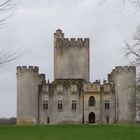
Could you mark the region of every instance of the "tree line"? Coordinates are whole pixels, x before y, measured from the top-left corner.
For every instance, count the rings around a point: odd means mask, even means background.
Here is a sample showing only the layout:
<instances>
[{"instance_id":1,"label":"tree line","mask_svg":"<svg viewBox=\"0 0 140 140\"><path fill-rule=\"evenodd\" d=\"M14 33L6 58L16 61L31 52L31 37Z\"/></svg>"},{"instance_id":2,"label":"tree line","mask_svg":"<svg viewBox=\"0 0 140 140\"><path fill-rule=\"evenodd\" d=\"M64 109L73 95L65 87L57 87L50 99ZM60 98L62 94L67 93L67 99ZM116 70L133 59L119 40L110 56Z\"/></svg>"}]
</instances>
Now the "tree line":
<instances>
[{"instance_id":1,"label":"tree line","mask_svg":"<svg viewBox=\"0 0 140 140\"><path fill-rule=\"evenodd\" d=\"M0 118L0 125L16 125L16 123L17 119L14 117L10 117L12 118Z\"/></svg>"}]
</instances>

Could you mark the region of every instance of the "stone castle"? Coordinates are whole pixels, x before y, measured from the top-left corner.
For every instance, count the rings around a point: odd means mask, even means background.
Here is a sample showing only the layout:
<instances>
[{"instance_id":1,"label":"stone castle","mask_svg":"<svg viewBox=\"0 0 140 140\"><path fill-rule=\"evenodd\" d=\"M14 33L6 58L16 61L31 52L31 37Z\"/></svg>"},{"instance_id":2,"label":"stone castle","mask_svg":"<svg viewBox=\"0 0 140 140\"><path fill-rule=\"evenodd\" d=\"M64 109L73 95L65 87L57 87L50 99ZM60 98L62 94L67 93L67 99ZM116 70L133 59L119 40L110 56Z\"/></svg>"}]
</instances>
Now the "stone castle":
<instances>
[{"instance_id":1,"label":"stone castle","mask_svg":"<svg viewBox=\"0 0 140 140\"><path fill-rule=\"evenodd\" d=\"M80 38L73 38L69 39L64 37L62 30L58 29L54 35L54 81L52 82L46 81L45 74L39 74L39 68L35 66L25 67L27 66L17 67L17 124L55 124L72 123L76 124L99 123L113 123L130 122L135 120L136 110L136 68L133 66L117 66L108 76L107 80L102 82L102 83L98 80L92 83L90 82L89 77L89 71L90 67L89 63L90 59L89 52L89 39L87 38L84 39Z\"/></svg>"}]
</instances>

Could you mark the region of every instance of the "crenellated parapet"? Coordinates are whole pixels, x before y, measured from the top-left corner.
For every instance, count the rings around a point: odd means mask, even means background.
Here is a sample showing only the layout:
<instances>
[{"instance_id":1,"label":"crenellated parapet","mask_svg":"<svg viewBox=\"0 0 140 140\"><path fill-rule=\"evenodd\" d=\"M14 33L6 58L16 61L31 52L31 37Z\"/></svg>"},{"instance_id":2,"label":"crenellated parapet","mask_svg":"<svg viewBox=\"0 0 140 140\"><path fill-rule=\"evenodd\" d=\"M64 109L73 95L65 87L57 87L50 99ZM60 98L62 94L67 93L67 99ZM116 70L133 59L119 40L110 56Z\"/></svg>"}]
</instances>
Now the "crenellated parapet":
<instances>
[{"instance_id":1,"label":"crenellated parapet","mask_svg":"<svg viewBox=\"0 0 140 140\"><path fill-rule=\"evenodd\" d=\"M136 67L134 66L116 66L115 69L114 68L110 74L108 74L108 80L109 82L113 82L114 81L116 76L122 74L135 73L136 73Z\"/></svg>"},{"instance_id":2,"label":"crenellated parapet","mask_svg":"<svg viewBox=\"0 0 140 140\"><path fill-rule=\"evenodd\" d=\"M111 83L104 81L104 82L102 86L102 91L107 94L114 92L115 92L115 85Z\"/></svg>"},{"instance_id":3,"label":"crenellated parapet","mask_svg":"<svg viewBox=\"0 0 140 140\"><path fill-rule=\"evenodd\" d=\"M62 48L65 47L63 48L72 47L89 47L89 38L63 38L65 39L61 38L57 38L56 43L56 47L60 47Z\"/></svg>"},{"instance_id":4,"label":"crenellated parapet","mask_svg":"<svg viewBox=\"0 0 140 140\"><path fill-rule=\"evenodd\" d=\"M17 73L31 72L39 73L39 68L36 66L27 66L29 67L25 66L18 66L17 69Z\"/></svg>"},{"instance_id":5,"label":"crenellated parapet","mask_svg":"<svg viewBox=\"0 0 140 140\"><path fill-rule=\"evenodd\" d=\"M77 87L82 87L84 82L84 80L80 79L77 80L73 79L57 79L50 84L54 87L56 87L62 85L64 87L71 87L71 85L77 85Z\"/></svg>"},{"instance_id":6,"label":"crenellated parapet","mask_svg":"<svg viewBox=\"0 0 140 140\"><path fill-rule=\"evenodd\" d=\"M84 83L84 92L87 93L93 92L96 93L100 93L101 89L101 86L99 81L96 81L92 83L88 82L89 83Z\"/></svg>"},{"instance_id":7,"label":"crenellated parapet","mask_svg":"<svg viewBox=\"0 0 140 140\"><path fill-rule=\"evenodd\" d=\"M136 72L136 67L134 66L123 66L125 67L121 66L117 66L116 68L115 66L115 73L117 74L125 72L125 73L130 72Z\"/></svg>"},{"instance_id":8,"label":"crenellated parapet","mask_svg":"<svg viewBox=\"0 0 140 140\"><path fill-rule=\"evenodd\" d=\"M64 38L64 34L61 29L58 29L54 34L55 47L66 47L64 48L69 47L89 47L89 38Z\"/></svg>"}]
</instances>

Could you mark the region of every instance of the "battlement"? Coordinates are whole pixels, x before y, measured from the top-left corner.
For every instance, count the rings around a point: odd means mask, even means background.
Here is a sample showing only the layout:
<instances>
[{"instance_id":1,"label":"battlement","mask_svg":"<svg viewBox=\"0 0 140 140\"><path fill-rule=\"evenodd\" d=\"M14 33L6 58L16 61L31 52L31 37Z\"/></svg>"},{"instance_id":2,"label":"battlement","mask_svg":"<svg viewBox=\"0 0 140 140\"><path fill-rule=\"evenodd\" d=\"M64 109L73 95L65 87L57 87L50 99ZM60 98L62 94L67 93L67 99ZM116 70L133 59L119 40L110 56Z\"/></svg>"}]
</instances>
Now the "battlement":
<instances>
[{"instance_id":1,"label":"battlement","mask_svg":"<svg viewBox=\"0 0 140 140\"><path fill-rule=\"evenodd\" d=\"M118 74L124 72L136 72L136 67L134 66L119 66L115 67L115 73Z\"/></svg>"},{"instance_id":2,"label":"battlement","mask_svg":"<svg viewBox=\"0 0 140 140\"><path fill-rule=\"evenodd\" d=\"M108 74L108 81L110 82L115 81L112 79L114 79L116 75L123 73L130 73L128 72L132 73L136 73L136 67L134 66L116 66L115 69L114 68L110 74Z\"/></svg>"},{"instance_id":3,"label":"battlement","mask_svg":"<svg viewBox=\"0 0 140 140\"><path fill-rule=\"evenodd\" d=\"M111 74L108 74L109 79L110 77L115 75L118 74L122 73L123 72L127 73L128 72L136 72L136 67L134 66L116 66L115 69L112 70Z\"/></svg>"},{"instance_id":4,"label":"battlement","mask_svg":"<svg viewBox=\"0 0 140 140\"><path fill-rule=\"evenodd\" d=\"M64 38L63 40L61 39L58 40L60 41L69 42L67 43L72 42L89 42L89 38Z\"/></svg>"},{"instance_id":5,"label":"battlement","mask_svg":"<svg viewBox=\"0 0 140 140\"><path fill-rule=\"evenodd\" d=\"M25 66L18 66L17 69L17 73L21 72L25 72L30 71L38 73L39 72L39 68L36 66L27 66L29 67Z\"/></svg>"},{"instance_id":6,"label":"battlement","mask_svg":"<svg viewBox=\"0 0 140 140\"><path fill-rule=\"evenodd\" d=\"M108 93L113 92L115 88L114 84L108 83L105 79L104 82L102 86L103 88L102 89L104 93Z\"/></svg>"},{"instance_id":7,"label":"battlement","mask_svg":"<svg viewBox=\"0 0 140 140\"><path fill-rule=\"evenodd\" d=\"M99 80L98 82L89 83L91 82L87 83L85 83L84 86L84 92L100 92L101 88Z\"/></svg>"},{"instance_id":8,"label":"battlement","mask_svg":"<svg viewBox=\"0 0 140 140\"><path fill-rule=\"evenodd\" d=\"M57 38L56 43L56 47L89 47L89 38L67 38L61 39L63 38Z\"/></svg>"}]
</instances>

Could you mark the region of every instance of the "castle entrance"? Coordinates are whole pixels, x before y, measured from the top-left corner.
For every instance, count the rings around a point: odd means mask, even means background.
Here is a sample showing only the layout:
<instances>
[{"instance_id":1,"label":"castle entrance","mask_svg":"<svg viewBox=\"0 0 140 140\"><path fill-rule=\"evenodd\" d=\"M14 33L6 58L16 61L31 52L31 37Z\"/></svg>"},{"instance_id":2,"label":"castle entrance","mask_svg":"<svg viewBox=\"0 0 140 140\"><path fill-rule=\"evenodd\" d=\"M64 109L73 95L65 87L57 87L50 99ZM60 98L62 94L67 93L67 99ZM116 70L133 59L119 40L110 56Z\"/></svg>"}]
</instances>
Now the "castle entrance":
<instances>
[{"instance_id":1,"label":"castle entrance","mask_svg":"<svg viewBox=\"0 0 140 140\"><path fill-rule=\"evenodd\" d=\"M89 115L89 123L95 123L95 113L91 112Z\"/></svg>"}]
</instances>

